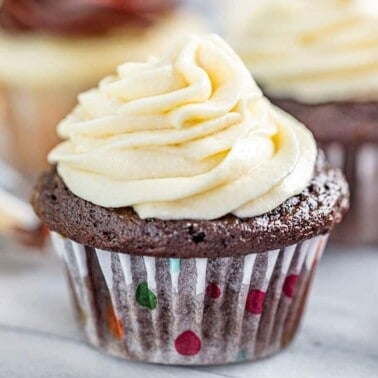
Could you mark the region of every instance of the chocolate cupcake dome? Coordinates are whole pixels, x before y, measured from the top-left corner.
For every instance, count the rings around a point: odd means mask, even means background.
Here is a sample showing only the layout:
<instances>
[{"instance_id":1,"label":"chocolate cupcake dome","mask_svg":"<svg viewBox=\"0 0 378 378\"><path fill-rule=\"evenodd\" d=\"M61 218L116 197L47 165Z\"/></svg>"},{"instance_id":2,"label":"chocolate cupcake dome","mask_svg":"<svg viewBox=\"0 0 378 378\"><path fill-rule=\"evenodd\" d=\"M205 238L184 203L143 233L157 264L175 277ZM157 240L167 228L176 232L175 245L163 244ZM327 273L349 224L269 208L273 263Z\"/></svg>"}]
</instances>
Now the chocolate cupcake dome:
<instances>
[{"instance_id":1,"label":"chocolate cupcake dome","mask_svg":"<svg viewBox=\"0 0 378 378\"><path fill-rule=\"evenodd\" d=\"M79 243L100 249L138 255L149 255L155 257L167 257L188 258L199 257L208 258L237 256L282 248L329 232L342 218L348 207L348 190L346 182L339 171L329 166L320 150L319 150L315 173L307 188L300 194L292 197L272 211L257 217L242 219L230 214L215 220L163 220L154 218L142 219L130 208L111 209L95 205L76 196L69 190L54 169L44 175L38 183L34 192L33 205L38 215L49 229Z\"/></svg>"}]
</instances>

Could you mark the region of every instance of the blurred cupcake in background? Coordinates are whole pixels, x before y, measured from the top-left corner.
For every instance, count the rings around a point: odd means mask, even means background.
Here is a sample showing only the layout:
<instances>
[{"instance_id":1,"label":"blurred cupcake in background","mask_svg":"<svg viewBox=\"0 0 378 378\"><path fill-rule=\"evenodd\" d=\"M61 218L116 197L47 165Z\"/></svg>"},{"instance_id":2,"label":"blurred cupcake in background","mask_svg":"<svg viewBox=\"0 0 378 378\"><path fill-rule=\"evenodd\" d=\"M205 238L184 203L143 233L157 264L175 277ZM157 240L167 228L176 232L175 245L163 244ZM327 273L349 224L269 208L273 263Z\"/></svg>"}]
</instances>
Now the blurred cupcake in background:
<instances>
[{"instance_id":1,"label":"blurred cupcake in background","mask_svg":"<svg viewBox=\"0 0 378 378\"><path fill-rule=\"evenodd\" d=\"M74 105L78 93L92 86L104 75L112 72L118 63L130 60L137 61L163 50L179 37L193 31L200 31L203 25L199 16L182 9L180 0L150 0L146 1L130 0L4 0L0 1L0 123L1 141L0 150L1 156L25 174L34 174L45 165L47 152L57 143L55 128L56 124Z\"/></svg>"},{"instance_id":2,"label":"blurred cupcake in background","mask_svg":"<svg viewBox=\"0 0 378 378\"><path fill-rule=\"evenodd\" d=\"M30 191L30 183L14 170L0 161L0 243L2 251L5 249L13 253L24 250L17 246L15 251L14 244L8 242L3 243L4 236L24 246L41 250L46 244L48 233L47 229L41 224L35 215L30 205L22 199L29 195Z\"/></svg>"},{"instance_id":3,"label":"blurred cupcake in background","mask_svg":"<svg viewBox=\"0 0 378 378\"><path fill-rule=\"evenodd\" d=\"M44 246L48 233L47 229L43 226L41 224L36 217L30 205L17 198L17 197L0 188L0 233L4 235L8 235L25 246L35 248L40 248Z\"/></svg>"},{"instance_id":4,"label":"blurred cupcake in background","mask_svg":"<svg viewBox=\"0 0 378 378\"><path fill-rule=\"evenodd\" d=\"M348 0L321 0L315 1L293 0L283 1L269 0L260 3L254 2L248 4L249 9L238 4L237 11L243 14L241 23L236 16L227 24L227 36L269 98L275 103L307 125L326 151L331 161L344 169L352 191L352 203L351 210L336 236L340 241L378 243L377 217L378 211L378 31L378 16L368 6L373 2Z\"/></svg>"}]
</instances>

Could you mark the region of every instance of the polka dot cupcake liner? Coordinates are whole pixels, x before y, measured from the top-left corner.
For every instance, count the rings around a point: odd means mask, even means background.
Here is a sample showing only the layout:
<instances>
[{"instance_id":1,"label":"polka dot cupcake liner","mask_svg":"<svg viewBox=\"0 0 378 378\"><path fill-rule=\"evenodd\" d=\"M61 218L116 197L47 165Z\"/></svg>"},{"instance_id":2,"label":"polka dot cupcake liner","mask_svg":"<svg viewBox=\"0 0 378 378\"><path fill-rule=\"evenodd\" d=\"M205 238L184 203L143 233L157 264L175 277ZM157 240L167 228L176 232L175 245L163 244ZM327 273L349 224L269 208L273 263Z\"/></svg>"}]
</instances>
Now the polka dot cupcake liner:
<instances>
[{"instance_id":1,"label":"polka dot cupcake liner","mask_svg":"<svg viewBox=\"0 0 378 378\"><path fill-rule=\"evenodd\" d=\"M342 169L351 188L350 208L342 223L336 226L332 234L331 241L346 243L378 244L377 220L378 208L378 197L377 193L378 181L378 146L373 144L368 144L344 146L339 143L329 143L323 147L331 164Z\"/></svg>"},{"instance_id":2,"label":"polka dot cupcake liner","mask_svg":"<svg viewBox=\"0 0 378 378\"><path fill-rule=\"evenodd\" d=\"M320 236L283 249L243 256L211 259L201 258L180 259L137 256L100 250L78 244L53 233L54 244L64 263L77 315L89 343L110 354L129 359L156 363L190 365L222 364L262 358L274 354L290 343L296 333L306 301L308 291L314 271L326 245L327 236Z\"/></svg>"}]
</instances>

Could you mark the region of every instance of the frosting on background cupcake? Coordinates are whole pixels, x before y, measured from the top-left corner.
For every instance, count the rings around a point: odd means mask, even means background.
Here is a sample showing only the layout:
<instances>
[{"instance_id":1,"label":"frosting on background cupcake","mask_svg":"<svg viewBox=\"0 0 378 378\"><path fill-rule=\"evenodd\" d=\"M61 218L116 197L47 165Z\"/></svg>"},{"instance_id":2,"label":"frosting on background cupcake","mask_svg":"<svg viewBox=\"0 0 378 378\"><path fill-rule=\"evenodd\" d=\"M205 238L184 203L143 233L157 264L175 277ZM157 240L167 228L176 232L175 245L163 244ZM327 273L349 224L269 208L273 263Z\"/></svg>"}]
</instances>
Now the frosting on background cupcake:
<instances>
[{"instance_id":1,"label":"frosting on background cupcake","mask_svg":"<svg viewBox=\"0 0 378 378\"><path fill-rule=\"evenodd\" d=\"M104 207L123 207L132 206L141 218L154 217L164 219L214 219L231 212L241 217L250 217L270 211L290 197L301 192L308 184L313 174L316 155L316 144L311 134L302 124L275 108L266 100L241 61L228 45L216 36L194 37L186 39L161 59L153 59L145 63L127 63L119 67L117 75L104 79L97 88L80 95L78 107L58 126L58 133L65 141L50 153L49 162L58 166L58 172L70 190L79 197Z\"/></svg>"},{"instance_id":2,"label":"frosting on background cupcake","mask_svg":"<svg viewBox=\"0 0 378 378\"><path fill-rule=\"evenodd\" d=\"M364 2L356 0L319 0L315 1L299 0L268 0L259 3L251 13L250 19L241 26L233 24L230 28L229 40L267 93L276 97L286 97L309 103L352 100L378 100L378 17L371 12Z\"/></svg>"},{"instance_id":3,"label":"frosting on background cupcake","mask_svg":"<svg viewBox=\"0 0 378 378\"><path fill-rule=\"evenodd\" d=\"M120 62L141 60L152 54L160 52L168 47L171 43L190 32L201 32L204 28L203 19L191 11L177 7L179 1L173 0L126 1L113 0L81 1L71 0L66 1L50 0L39 1L33 0L23 0L19 1L5 0L0 7L0 85L39 88L48 88L52 85L66 88L87 88L104 76L112 72Z\"/></svg>"}]
</instances>

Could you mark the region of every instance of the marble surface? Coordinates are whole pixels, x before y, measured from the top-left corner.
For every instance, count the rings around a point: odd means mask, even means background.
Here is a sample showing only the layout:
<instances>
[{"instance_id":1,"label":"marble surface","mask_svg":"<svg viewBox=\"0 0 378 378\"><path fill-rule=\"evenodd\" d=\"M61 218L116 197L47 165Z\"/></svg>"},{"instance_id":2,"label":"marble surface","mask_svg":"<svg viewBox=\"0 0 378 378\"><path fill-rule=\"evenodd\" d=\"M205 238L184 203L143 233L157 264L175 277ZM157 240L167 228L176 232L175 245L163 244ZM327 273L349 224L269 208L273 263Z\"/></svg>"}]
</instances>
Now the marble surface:
<instances>
[{"instance_id":1,"label":"marble surface","mask_svg":"<svg viewBox=\"0 0 378 378\"><path fill-rule=\"evenodd\" d=\"M173 377L187 378L208 377L247 377L272 378L285 376L291 378L334 377L376 377L378 373L378 314L376 310L378 299L378 251L371 248L359 248L344 250L329 249L321 263L312 291L307 313L300 332L294 343L282 353L272 358L256 363L246 363L228 366L202 368L198 367L189 368L158 366L128 362L103 355L85 344L73 318L64 277L59 263L52 254L42 255L21 252L18 247L0 242L0 377L140 377L146 378Z\"/></svg>"}]
</instances>

